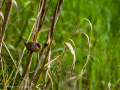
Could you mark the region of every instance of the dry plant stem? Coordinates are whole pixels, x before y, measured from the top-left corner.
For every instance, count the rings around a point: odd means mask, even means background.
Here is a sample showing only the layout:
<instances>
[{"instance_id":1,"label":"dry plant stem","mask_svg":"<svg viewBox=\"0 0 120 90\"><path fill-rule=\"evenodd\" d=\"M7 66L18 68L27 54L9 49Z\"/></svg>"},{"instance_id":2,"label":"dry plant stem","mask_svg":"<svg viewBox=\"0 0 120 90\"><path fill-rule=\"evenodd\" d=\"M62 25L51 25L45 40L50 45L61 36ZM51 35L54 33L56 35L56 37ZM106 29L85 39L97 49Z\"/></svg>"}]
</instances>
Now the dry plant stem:
<instances>
[{"instance_id":1,"label":"dry plant stem","mask_svg":"<svg viewBox=\"0 0 120 90\"><path fill-rule=\"evenodd\" d=\"M117 85L120 81L120 77L116 82L112 88L112 89L116 88L114 87L117 86ZM107 90L107 88L105 89Z\"/></svg>"},{"instance_id":2,"label":"dry plant stem","mask_svg":"<svg viewBox=\"0 0 120 90\"><path fill-rule=\"evenodd\" d=\"M4 88L4 90L6 86L4 73L3 66L2 60L3 61L2 57L1 56L0 64L3 74L2 73L3 77L3 82L4 86L3 84ZM2 78L1 77L1 79L2 79ZM3 88L3 87L2 86L2 88Z\"/></svg>"},{"instance_id":3,"label":"dry plant stem","mask_svg":"<svg viewBox=\"0 0 120 90\"><path fill-rule=\"evenodd\" d=\"M120 84L119 84L115 90L118 90L120 86Z\"/></svg>"},{"instance_id":4,"label":"dry plant stem","mask_svg":"<svg viewBox=\"0 0 120 90\"><path fill-rule=\"evenodd\" d=\"M79 79L83 72L83 71L87 64L89 59L90 53L90 47L91 43L92 31L92 25L90 21L88 19L85 18L81 20L87 20L90 24L91 28L90 39L90 41L88 35L86 33L82 33L87 37L88 41L88 51L87 60L84 66L83 67L81 72L79 76L76 81ZM73 38L75 35L75 33L80 25L81 21L78 25L71 38Z\"/></svg>"},{"instance_id":5,"label":"dry plant stem","mask_svg":"<svg viewBox=\"0 0 120 90\"><path fill-rule=\"evenodd\" d=\"M2 26L2 31L0 41L0 54L1 56L2 46L2 42L4 38L7 25L10 13L12 6L12 0L7 0L6 7L4 15L4 20ZM4 81L4 86L7 86L5 84L5 80ZM0 58L0 61L2 62L2 58ZM5 78L4 77L4 72L3 75L4 80ZM1 28L0 27L0 29L1 29ZM2 64L2 63L1 63L1 64Z\"/></svg>"},{"instance_id":6,"label":"dry plant stem","mask_svg":"<svg viewBox=\"0 0 120 90\"><path fill-rule=\"evenodd\" d=\"M15 61L12 56L5 43L3 41L3 44L9 55L17 71L18 70L19 70L17 67L16 63L15 62ZM21 77L22 77L19 72L18 72L20 76Z\"/></svg>"},{"instance_id":7,"label":"dry plant stem","mask_svg":"<svg viewBox=\"0 0 120 90\"><path fill-rule=\"evenodd\" d=\"M90 53L90 47L91 43L92 31L92 25L90 21L88 19L85 18L81 20L86 20L90 23L91 27L90 40L89 39L89 38L86 33L83 32L83 34L87 37L88 41L88 51L87 60L85 64L82 69L81 73L77 79L76 81L77 83L77 81L80 77L82 75L83 71L87 64L89 59ZM75 32L78 30L78 26L79 27L81 22L80 22L77 27L72 36L71 39L75 36ZM64 90L65 90L66 87L68 82L70 81L68 80L65 85ZM69 38L68 42L70 40Z\"/></svg>"},{"instance_id":8,"label":"dry plant stem","mask_svg":"<svg viewBox=\"0 0 120 90\"><path fill-rule=\"evenodd\" d=\"M17 90L21 89L19 88L21 85L22 83L23 85L21 86L27 86L25 85L24 84L26 82L25 78L26 80L26 76L30 68L31 63L33 54L33 52L30 52L27 62L25 69L22 75L22 79L19 83Z\"/></svg>"},{"instance_id":9,"label":"dry plant stem","mask_svg":"<svg viewBox=\"0 0 120 90\"><path fill-rule=\"evenodd\" d=\"M91 27L90 40L89 39L88 35L86 33L82 33L87 37L88 41L88 51L87 60L82 69L80 74L77 79L75 83L76 83L81 76L83 72L83 71L85 68L89 60L90 52L91 39L92 35L92 25L90 21L88 19L84 18L83 20L86 20L90 23Z\"/></svg>"},{"instance_id":10,"label":"dry plant stem","mask_svg":"<svg viewBox=\"0 0 120 90\"><path fill-rule=\"evenodd\" d=\"M10 70L4 59L3 60L2 56L0 56L2 58L3 64L4 62L6 67L7 65L8 70ZM1 69L1 68L0 67L0 69Z\"/></svg>"},{"instance_id":11,"label":"dry plant stem","mask_svg":"<svg viewBox=\"0 0 120 90\"><path fill-rule=\"evenodd\" d=\"M112 78L117 67L120 67L120 65L117 65L115 68L109 81L110 82ZM114 89L116 85L117 85L120 80L120 77L113 86L112 89ZM106 89L107 90L107 86Z\"/></svg>"},{"instance_id":12,"label":"dry plant stem","mask_svg":"<svg viewBox=\"0 0 120 90\"><path fill-rule=\"evenodd\" d=\"M37 18L36 18L37 22L36 22L36 27L35 28L36 28L36 32L33 34L34 35L33 37L36 37L34 38L34 41L36 41L38 37L39 34L41 29L44 23L45 18L49 7L51 2L51 0L49 1L49 3L45 11L46 3L47 3L47 0L41 0L40 2L41 2L39 5L39 8L38 8L38 14L37 14ZM42 3L42 4L41 3Z\"/></svg>"},{"instance_id":13,"label":"dry plant stem","mask_svg":"<svg viewBox=\"0 0 120 90\"><path fill-rule=\"evenodd\" d=\"M29 70L27 68L28 68L30 67L27 67L31 65L31 61L30 60L32 60L32 54L29 55L29 61L28 62L30 63L26 63L29 65L26 65L25 69L26 68L23 74L22 77L24 81L24 79ZM28 41L31 35L35 28L36 22L35 22L32 29L28 39L27 41ZM20 67L20 64L22 60L22 58L24 54L25 48L24 49L19 63L18 68ZM20 81L19 85L21 85L22 82ZM16 78L17 74L15 74L15 78ZM14 80L13 84L14 86L15 79ZM31 1L30 5L33 1L34 1L35 0ZM25 7L24 11L26 9ZM27 72L25 71L28 70ZM40 1L41 1L42 0L40 0ZM30 57L30 55L31 55L31 56ZM17 70L17 72L18 72L18 71Z\"/></svg>"},{"instance_id":14,"label":"dry plant stem","mask_svg":"<svg viewBox=\"0 0 120 90\"><path fill-rule=\"evenodd\" d=\"M26 85L23 85L22 87L18 86L17 85L18 88L14 90L19 90L22 89L23 90L24 87L23 87L24 86ZM28 83L30 83L27 79L23 79ZM36 86L37 90L42 90L37 86ZM32 89L28 89L28 88L27 86L27 90L30 90ZM33 83L30 84L35 85ZM21 89L19 89L19 88L20 88ZM13 90L13 89L12 88L12 90Z\"/></svg>"},{"instance_id":15,"label":"dry plant stem","mask_svg":"<svg viewBox=\"0 0 120 90\"><path fill-rule=\"evenodd\" d=\"M57 74L54 74L53 77L54 78L53 82L53 84L55 80L56 80L61 69L64 58L65 54L66 48L65 48L61 55L61 63L55 67L59 69L58 70ZM54 68L53 72L55 70ZM58 61L60 61L59 59Z\"/></svg>"},{"instance_id":16,"label":"dry plant stem","mask_svg":"<svg viewBox=\"0 0 120 90\"><path fill-rule=\"evenodd\" d=\"M35 22L35 29L34 29L34 34L33 34L34 35L33 38L34 38L34 41L37 41L38 35L39 35L39 29L38 28L41 25L41 23L44 23L42 22L43 20L42 19L43 19L44 12L43 11L45 10L45 6L46 6L46 0L45 1L44 0L40 0L40 3L39 3L38 13L36 18L36 22ZM42 58L42 56L43 56L44 52L45 51L46 45L44 44L43 48L39 56L39 58ZM30 81L31 83L28 85L31 86L31 84L36 73L35 72L32 74L31 81ZM39 66L39 64L41 59L40 60L37 60L37 63L35 67L34 70L36 70L37 66ZM37 31L36 33L35 31ZM42 26L41 27L42 27ZM35 37L35 38L34 37Z\"/></svg>"},{"instance_id":17,"label":"dry plant stem","mask_svg":"<svg viewBox=\"0 0 120 90\"><path fill-rule=\"evenodd\" d=\"M60 57L62 56L60 55L57 56L57 57L49 62L44 66L46 66L50 65L50 63L54 62L56 60Z\"/></svg>"},{"instance_id":18,"label":"dry plant stem","mask_svg":"<svg viewBox=\"0 0 120 90\"><path fill-rule=\"evenodd\" d=\"M39 32L41 28L44 22L43 22L45 18L44 17L45 13L45 9L47 1L48 0L44 0L43 7L42 9L40 18L38 26L38 30Z\"/></svg>"},{"instance_id":19,"label":"dry plant stem","mask_svg":"<svg viewBox=\"0 0 120 90\"><path fill-rule=\"evenodd\" d=\"M38 59L35 67L34 70L37 70L38 67L42 58L42 57L47 46L47 44L44 44L43 48L40 54L39 55L39 61ZM36 72L37 71L33 72L31 79L30 83L31 82L32 83L34 79Z\"/></svg>"},{"instance_id":20,"label":"dry plant stem","mask_svg":"<svg viewBox=\"0 0 120 90\"><path fill-rule=\"evenodd\" d=\"M25 47L22 53L22 55L19 62L18 67L19 68L22 61L22 60L26 47ZM14 85L15 81L18 71L19 70L17 70L14 77L15 77L13 81L12 87ZM32 29L28 38L27 43L32 33L33 29ZM12 88L10 89L12 90ZM21 82L20 81L20 83L21 83Z\"/></svg>"},{"instance_id":21,"label":"dry plant stem","mask_svg":"<svg viewBox=\"0 0 120 90\"><path fill-rule=\"evenodd\" d=\"M41 28L43 26L45 18L46 15L51 2L51 0L50 0L49 5L47 7L46 11L45 11L45 6L46 6L45 4L43 5L43 10L42 10L42 13L45 13L45 15L44 15L43 14L41 15L42 18L40 18L40 22L39 22L38 31L37 34L39 34L39 31ZM39 54L39 59L37 61L36 65L35 65L34 71L38 69L40 62L41 61L42 57L43 56L44 52L48 44L47 43L46 41L44 45L42 50L41 53ZM33 82L36 72L33 72L32 77L31 77L31 81L30 82ZM35 40L36 40L36 37L35 37ZM38 35L36 35L37 37ZM46 3L46 0L45 3ZM44 18L42 19L42 18ZM41 21L43 21L41 22ZM40 7L40 6L39 7ZM40 12L41 12L41 11ZM37 17L38 17L38 16ZM48 38L47 38L48 39Z\"/></svg>"},{"instance_id":22,"label":"dry plant stem","mask_svg":"<svg viewBox=\"0 0 120 90\"><path fill-rule=\"evenodd\" d=\"M48 72L47 73L49 77L47 81L46 82L45 89L46 87L46 90L49 85L50 81L51 81L52 86L51 84L52 90L53 90L53 81L52 77L49 73L49 71L51 70L47 69Z\"/></svg>"},{"instance_id":23,"label":"dry plant stem","mask_svg":"<svg viewBox=\"0 0 120 90\"><path fill-rule=\"evenodd\" d=\"M42 8L42 10L40 19L38 27L38 31L40 31L41 27L43 26L46 15L51 2L51 0L50 0L48 5L47 8L46 7L47 0L44 0L43 10ZM46 8L46 10L44 9Z\"/></svg>"},{"instance_id":24,"label":"dry plant stem","mask_svg":"<svg viewBox=\"0 0 120 90\"><path fill-rule=\"evenodd\" d=\"M33 52L30 52L27 62L25 69L22 75L22 79L24 79L24 78L28 71L29 71L32 59Z\"/></svg>"},{"instance_id":25,"label":"dry plant stem","mask_svg":"<svg viewBox=\"0 0 120 90\"><path fill-rule=\"evenodd\" d=\"M31 61L32 61L32 53L29 54L29 58L28 58L27 65L26 65L24 72L22 76L23 79L25 79L27 73L29 72L30 66L31 65ZM37 25L37 21L35 21L34 25L33 25L33 31L35 31L36 27L35 26ZM41 0L40 0L40 4L44 2L44 0L42 0L43 2L41 2ZM34 41L37 41L37 39L34 40ZM20 83L22 83L21 81ZM38 15L37 18L38 18ZM40 14L39 14L40 15ZM36 19L37 20L37 19Z\"/></svg>"},{"instance_id":26,"label":"dry plant stem","mask_svg":"<svg viewBox=\"0 0 120 90\"><path fill-rule=\"evenodd\" d=\"M33 32L33 36L32 36L34 41L38 41L37 40L39 34L38 27L40 23L41 21L42 23L41 17L42 17L41 13L43 8L44 2L44 0L40 0L38 10L36 19L34 28ZM45 0L45 1L46 1L47 0Z\"/></svg>"},{"instance_id":27,"label":"dry plant stem","mask_svg":"<svg viewBox=\"0 0 120 90\"><path fill-rule=\"evenodd\" d=\"M30 53L29 56L26 67L25 68L24 72L22 76L22 81L20 81L19 86L23 83L21 82L25 83L23 82L26 76L26 75L29 71L32 59L32 53ZM35 27L37 24L37 18L33 26L32 31L35 31L36 27ZM43 2L41 2L41 0L40 1L40 3L43 3L45 1L43 0L42 0ZM38 36L35 40L34 38L34 41L37 41ZM43 7L43 6L42 5L42 7ZM40 16L40 13L39 14ZM38 16L37 17L38 19Z\"/></svg>"},{"instance_id":28,"label":"dry plant stem","mask_svg":"<svg viewBox=\"0 0 120 90\"><path fill-rule=\"evenodd\" d=\"M38 72L35 83L35 87L36 86L42 71L44 67L46 62L47 62L47 58L49 54L49 52L51 48L54 35L55 31L55 26L57 22L60 11L64 0L59 0L59 1L56 7L53 19L53 22L51 27L50 34L49 33L50 37L51 41L50 39L50 45L49 46L46 54L42 65Z\"/></svg>"},{"instance_id":29,"label":"dry plant stem","mask_svg":"<svg viewBox=\"0 0 120 90\"><path fill-rule=\"evenodd\" d=\"M2 0L0 0L0 12L1 12ZM1 20L1 15L0 17L0 22ZM1 23L0 25L0 30L1 28Z\"/></svg>"},{"instance_id":30,"label":"dry plant stem","mask_svg":"<svg viewBox=\"0 0 120 90\"><path fill-rule=\"evenodd\" d=\"M50 69L50 64L48 64L45 72L45 83L47 81L47 77L49 74L49 72L48 72ZM48 55L48 59L47 62L50 62L51 54L51 50L50 50ZM50 76L50 78L51 78L51 77Z\"/></svg>"},{"instance_id":31,"label":"dry plant stem","mask_svg":"<svg viewBox=\"0 0 120 90\"><path fill-rule=\"evenodd\" d=\"M91 28L90 41L88 37L88 45L89 43L88 47L88 51L87 60L85 64L82 69L81 73L77 80L79 79L83 72L83 71L87 64L89 59L90 53L90 47L91 43L92 31L92 25ZM83 34L87 35L84 33L83 33ZM86 37L87 37L87 36L86 35Z\"/></svg>"},{"instance_id":32,"label":"dry plant stem","mask_svg":"<svg viewBox=\"0 0 120 90\"><path fill-rule=\"evenodd\" d=\"M50 43L50 47L49 45L45 58L41 67L38 71L35 83L35 87L36 86L40 76L42 71L44 67L46 62L47 62L47 57L51 48L52 43L51 45Z\"/></svg>"},{"instance_id":33,"label":"dry plant stem","mask_svg":"<svg viewBox=\"0 0 120 90\"><path fill-rule=\"evenodd\" d=\"M90 44L89 46L88 49L89 47L88 51L87 60L85 64L82 69L81 74L82 76L82 73L88 62L90 54Z\"/></svg>"},{"instance_id":34,"label":"dry plant stem","mask_svg":"<svg viewBox=\"0 0 120 90\"><path fill-rule=\"evenodd\" d=\"M2 0L0 0L0 12L1 10ZM1 17L0 16L0 18L1 18Z\"/></svg>"},{"instance_id":35,"label":"dry plant stem","mask_svg":"<svg viewBox=\"0 0 120 90\"><path fill-rule=\"evenodd\" d=\"M41 7L39 6L40 7L40 12L38 12L39 14L38 14L39 16L37 16L37 18L40 16L40 20L35 19L37 20L35 25L38 25L41 26L40 29L42 26L41 23L44 23L42 22L43 20L42 20L43 18L45 7L46 6L46 0L40 0L40 5L42 3L42 6ZM37 39L39 34L39 32L35 35L35 38L34 41L37 41ZM45 48L41 50L44 51L45 50ZM37 29L37 26L35 28L34 30ZM27 73L29 70L26 72L25 73ZM39 23L38 21L40 21ZM39 31L39 30L36 30ZM42 53L43 54L44 52ZM22 75L25 76L25 75ZM30 59L31 59L32 57ZM23 74L25 74L23 73ZM42 12L41 11L42 11ZM31 62L31 61L30 61ZM30 64L31 65L31 64ZM30 68L30 67L29 67ZM27 70L27 69L26 69Z\"/></svg>"},{"instance_id":36,"label":"dry plant stem","mask_svg":"<svg viewBox=\"0 0 120 90\"><path fill-rule=\"evenodd\" d=\"M2 42L4 38L7 25L9 17L11 11L12 5L12 0L7 0L6 7L4 15L4 19L2 27L2 32L0 40L0 53L1 55L2 47Z\"/></svg>"},{"instance_id":37,"label":"dry plant stem","mask_svg":"<svg viewBox=\"0 0 120 90\"><path fill-rule=\"evenodd\" d=\"M52 80L52 79L49 73L50 69L50 64L48 63L47 68L45 74L45 83L47 83L47 77L48 75L52 83ZM48 57L48 61L47 62L50 62L51 55L51 51L50 49ZM52 84L52 85L53 85L54 84ZM44 86L45 88L45 85Z\"/></svg>"},{"instance_id":38,"label":"dry plant stem","mask_svg":"<svg viewBox=\"0 0 120 90\"><path fill-rule=\"evenodd\" d=\"M65 84L65 86L63 90L67 90L65 89L69 81L76 79L76 77L70 77Z\"/></svg>"}]
</instances>

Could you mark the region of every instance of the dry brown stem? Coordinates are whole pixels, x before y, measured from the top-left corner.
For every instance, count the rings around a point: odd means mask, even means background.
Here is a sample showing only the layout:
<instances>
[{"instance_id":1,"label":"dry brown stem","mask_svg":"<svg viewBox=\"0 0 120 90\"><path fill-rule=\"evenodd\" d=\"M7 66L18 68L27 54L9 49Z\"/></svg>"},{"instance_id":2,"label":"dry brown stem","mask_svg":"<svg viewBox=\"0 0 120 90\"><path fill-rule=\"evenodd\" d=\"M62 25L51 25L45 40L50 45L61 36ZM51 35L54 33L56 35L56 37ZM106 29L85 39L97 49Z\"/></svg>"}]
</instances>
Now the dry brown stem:
<instances>
[{"instance_id":1,"label":"dry brown stem","mask_svg":"<svg viewBox=\"0 0 120 90\"><path fill-rule=\"evenodd\" d=\"M47 58L49 54L50 49L51 49L53 38L54 38L55 28L58 18L62 5L64 0L59 0L58 4L57 4L53 18L53 20L50 32L49 31L48 39L50 36L50 43L48 48L44 59L41 67L38 72L36 76L35 85L36 86L40 76L47 61ZM35 88L35 87L34 86L34 88Z\"/></svg>"},{"instance_id":2,"label":"dry brown stem","mask_svg":"<svg viewBox=\"0 0 120 90\"><path fill-rule=\"evenodd\" d=\"M12 6L12 0L7 0L6 5L6 7L4 15L4 20L2 26L2 31L0 41L0 54L1 56L2 48L2 43L4 39L6 29L8 22L11 10ZM1 65L2 63L2 58L0 57ZM4 85L7 86L5 84L6 82L4 80ZM1 4L1 0L0 2ZM1 7L0 6L0 8L1 8ZM0 29L1 29L1 28L0 27Z\"/></svg>"},{"instance_id":3,"label":"dry brown stem","mask_svg":"<svg viewBox=\"0 0 120 90\"><path fill-rule=\"evenodd\" d=\"M9 17L11 11L12 5L12 0L7 0L6 7L4 15L4 19L2 27L2 32L0 42L0 53L1 55L2 47L2 42L4 38L7 25Z\"/></svg>"},{"instance_id":4,"label":"dry brown stem","mask_svg":"<svg viewBox=\"0 0 120 90\"><path fill-rule=\"evenodd\" d=\"M44 45L43 44L43 48L40 54L39 53L39 58L36 63L34 70L34 71L37 70L43 55L44 55L44 52L46 48L48 45L47 41L48 41L49 38L48 37ZM49 4L46 9L46 12L45 9L45 4L43 10L45 14L41 16L42 18L43 16L43 19L41 18L40 21L42 20L43 22L39 22L38 31L39 34L39 31L43 24L45 19L45 17L46 15L51 2L51 0L49 2ZM33 72L31 79L30 83L31 82L32 83L34 79L36 72ZM36 34L36 36L37 36L37 35Z\"/></svg>"}]
</instances>

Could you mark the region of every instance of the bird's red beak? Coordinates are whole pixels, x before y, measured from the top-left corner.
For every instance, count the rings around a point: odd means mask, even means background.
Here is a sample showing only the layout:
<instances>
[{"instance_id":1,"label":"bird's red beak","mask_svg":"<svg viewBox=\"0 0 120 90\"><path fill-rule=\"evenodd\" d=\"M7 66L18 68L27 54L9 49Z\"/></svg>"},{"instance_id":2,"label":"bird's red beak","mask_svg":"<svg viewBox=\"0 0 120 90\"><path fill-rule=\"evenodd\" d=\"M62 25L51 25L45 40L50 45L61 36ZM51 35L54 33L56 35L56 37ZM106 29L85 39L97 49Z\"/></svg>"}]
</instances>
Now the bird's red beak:
<instances>
[{"instance_id":1,"label":"bird's red beak","mask_svg":"<svg viewBox=\"0 0 120 90\"><path fill-rule=\"evenodd\" d=\"M42 49L42 47L39 48Z\"/></svg>"}]
</instances>

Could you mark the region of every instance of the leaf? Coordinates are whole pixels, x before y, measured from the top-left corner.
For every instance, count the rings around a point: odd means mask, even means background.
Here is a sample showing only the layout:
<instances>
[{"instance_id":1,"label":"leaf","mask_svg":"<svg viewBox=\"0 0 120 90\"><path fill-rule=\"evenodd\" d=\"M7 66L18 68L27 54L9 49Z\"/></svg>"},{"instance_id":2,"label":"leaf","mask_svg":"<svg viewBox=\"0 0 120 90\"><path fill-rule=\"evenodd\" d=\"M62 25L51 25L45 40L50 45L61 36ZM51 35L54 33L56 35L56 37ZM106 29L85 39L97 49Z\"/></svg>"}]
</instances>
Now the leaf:
<instances>
[{"instance_id":1,"label":"leaf","mask_svg":"<svg viewBox=\"0 0 120 90\"><path fill-rule=\"evenodd\" d=\"M65 47L65 49L67 45L73 55L74 56L73 61L71 72L71 76L74 69L76 59L75 52L71 44L67 42L68 43L64 43Z\"/></svg>"},{"instance_id":2,"label":"leaf","mask_svg":"<svg viewBox=\"0 0 120 90\"><path fill-rule=\"evenodd\" d=\"M13 1L13 2L15 5L17 9L17 2L14 0Z\"/></svg>"},{"instance_id":3,"label":"leaf","mask_svg":"<svg viewBox=\"0 0 120 90\"><path fill-rule=\"evenodd\" d=\"M73 49L73 48L70 43L66 42L68 43L65 43L65 47L67 45L73 55L75 55L75 53Z\"/></svg>"}]
</instances>

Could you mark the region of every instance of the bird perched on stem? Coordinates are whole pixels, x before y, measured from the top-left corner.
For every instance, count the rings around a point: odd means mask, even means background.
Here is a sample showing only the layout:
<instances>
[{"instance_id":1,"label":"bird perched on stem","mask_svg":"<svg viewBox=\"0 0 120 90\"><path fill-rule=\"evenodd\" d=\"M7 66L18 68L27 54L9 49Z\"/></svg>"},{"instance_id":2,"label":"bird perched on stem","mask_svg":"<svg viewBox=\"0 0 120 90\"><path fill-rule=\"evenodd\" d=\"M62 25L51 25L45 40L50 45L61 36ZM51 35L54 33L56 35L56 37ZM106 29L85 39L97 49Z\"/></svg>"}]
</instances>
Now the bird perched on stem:
<instances>
[{"instance_id":1,"label":"bird perched on stem","mask_svg":"<svg viewBox=\"0 0 120 90\"><path fill-rule=\"evenodd\" d=\"M27 42L23 39L21 38L23 37L20 37L24 42L25 45L28 50L28 51L35 52L40 51L38 50L42 49L42 44L37 42Z\"/></svg>"}]
</instances>

